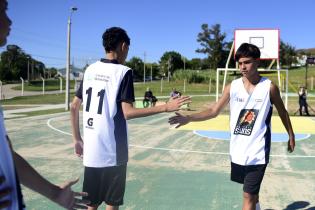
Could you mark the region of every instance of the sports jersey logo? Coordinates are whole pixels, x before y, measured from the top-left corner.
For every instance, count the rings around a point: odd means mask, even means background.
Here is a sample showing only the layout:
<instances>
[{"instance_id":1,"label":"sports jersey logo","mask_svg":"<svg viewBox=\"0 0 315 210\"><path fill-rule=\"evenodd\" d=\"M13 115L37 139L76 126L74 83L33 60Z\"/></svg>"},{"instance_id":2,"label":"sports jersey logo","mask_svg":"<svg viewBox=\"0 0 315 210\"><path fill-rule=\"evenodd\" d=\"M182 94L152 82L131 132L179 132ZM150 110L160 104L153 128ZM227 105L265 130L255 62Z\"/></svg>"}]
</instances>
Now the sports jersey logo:
<instances>
[{"instance_id":1,"label":"sports jersey logo","mask_svg":"<svg viewBox=\"0 0 315 210\"><path fill-rule=\"evenodd\" d=\"M243 98L236 97L235 101L236 99L236 102L244 102L246 100Z\"/></svg>"},{"instance_id":2,"label":"sports jersey logo","mask_svg":"<svg viewBox=\"0 0 315 210\"><path fill-rule=\"evenodd\" d=\"M243 135L250 136L251 134L256 120L259 110L255 109L242 109L240 113L236 126L234 130L234 134L237 135Z\"/></svg>"},{"instance_id":3,"label":"sports jersey logo","mask_svg":"<svg viewBox=\"0 0 315 210\"><path fill-rule=\"evenodd\" d=\"M89 118L87 121L87 126L84 127L91 129L95 129L93 127L93 118Z\"/></svg>"}]
</instances>

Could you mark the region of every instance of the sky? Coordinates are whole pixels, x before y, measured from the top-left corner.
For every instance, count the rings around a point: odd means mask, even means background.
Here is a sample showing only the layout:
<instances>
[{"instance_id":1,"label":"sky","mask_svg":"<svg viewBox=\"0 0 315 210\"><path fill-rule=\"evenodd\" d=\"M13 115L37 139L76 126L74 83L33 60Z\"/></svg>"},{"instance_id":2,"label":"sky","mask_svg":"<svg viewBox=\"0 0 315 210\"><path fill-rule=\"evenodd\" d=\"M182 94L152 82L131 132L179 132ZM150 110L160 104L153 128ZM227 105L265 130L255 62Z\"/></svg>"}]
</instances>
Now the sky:
<instances>
[{"instance_id":1,"label":"sky","mask_svg":"<svg viewBox=\"0 0 315 210\"><path fill-rule=\"evenodd\" d=\"M205 58L204 54L194 52L200 45L196 40L202 24L207 23L210 27L215 24L221 24L221 31L226 34L226 41L231 41L234 37L234 30L243 28L250 29L268 28L280 30L280 39L298 49L315 48L315 0L309 0L294 1L290 0L273 0L255 1L244 0L240 1L230 0L124 0L117 1L97 0L9 0L8 15L13 22L7 44L14 44L20 46L25 53L42 62L48 67L62 68L66 66L67 30L67 23L70 13L70 8L75 6L79 9L72 14L71 37L71 61L75 66L82 67L95 61L105 56L101 36L108 27L117 26L124 28L131 39L131 43L127 60L135 56L144 59L144 52L146 62L158 62L165 51L176 51L188 59L197 58ZM0 52L7 48L1 47Z\"/></svg>"}]
</instances>

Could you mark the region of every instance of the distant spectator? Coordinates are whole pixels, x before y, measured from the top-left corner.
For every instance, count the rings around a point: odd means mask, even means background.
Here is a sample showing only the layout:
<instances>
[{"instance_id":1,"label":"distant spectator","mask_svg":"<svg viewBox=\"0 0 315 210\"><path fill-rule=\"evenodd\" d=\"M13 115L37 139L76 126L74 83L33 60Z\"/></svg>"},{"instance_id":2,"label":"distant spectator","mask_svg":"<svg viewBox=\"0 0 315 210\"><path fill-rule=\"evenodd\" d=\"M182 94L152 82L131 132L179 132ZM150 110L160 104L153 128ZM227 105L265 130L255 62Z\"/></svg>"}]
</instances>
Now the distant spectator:
<instances>
[{"instance_id":1,"label":"distant spectator","mask_svg":"<svg viewBox=\"0 0 315 210\"><path fill-rule=\"evenodd\" d=\"M148 87L144 95L143 104L144 107L148 107L149 105L150 102L152 107L153 105L153 108L158 100L153 94L149 87Z\"/></svg>"},{"instance_id":2,"label":"distant spectator","mask_svg":"<svg viewBox=\"0 0 315 210\"><path fill-rule=\"evenodd\" d=\"M172 90L170 94L170 96L171 98L179 96L181 96L181 92L177 91L176 88L172 88Z\"/></svg>"},{"instance_id":3,"label":"distant spectator","mask_svg":"<svg viewBox=\"0 0 315 210\"><path fill-rule=\"evenodd\" d=\"M307 116L311 116L310 115L308 111L308 105L306 99L307 101L307 89L303 86L301 86L299 92L298 91L299 99L299 108L300 116L304 115L303 114L303 108L304 106L304 110Z\"/></svg>"}]
</instances>

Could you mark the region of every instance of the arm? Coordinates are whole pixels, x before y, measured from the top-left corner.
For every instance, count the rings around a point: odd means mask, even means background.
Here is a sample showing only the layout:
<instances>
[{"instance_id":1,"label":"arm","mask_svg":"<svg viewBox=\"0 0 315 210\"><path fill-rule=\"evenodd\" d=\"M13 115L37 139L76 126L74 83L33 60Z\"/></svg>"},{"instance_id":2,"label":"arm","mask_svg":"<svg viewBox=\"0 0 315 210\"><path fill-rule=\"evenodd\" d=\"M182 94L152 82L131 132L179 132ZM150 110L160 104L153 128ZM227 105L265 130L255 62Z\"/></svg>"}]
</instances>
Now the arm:
<instances>
[{"instance_id":1,"label":"arm","mask_svg":"<svg viewBox=\"0 0 315 210\"><path fill-rule=\"evenodd\" d=\"M275 84L271 83L270 92L270 97L272 104L274 104L277 110L283 124L289 136L288 146L288 150L289 152L293 152L294 151L295 143L295 138L291 123L288 113L285 108L282 100L280 94L278 87Z\"/></svg>"},{"instance_id":2,"label":"arm","mask_svg":"<svg viewBox=\"0 0 315 210\"><path fill-rule=\"evenodd\" d=\"M225 88L221 98L212 106L206 110L205 110L201 112L190 115L185 116L181 114L176 112L176 116L169 118L169 122L171 125L174 124L179 124L175 127L177 128L190 122L195 121L200 121L207 120L213 118L215 118L227 104L229 102L230 96L230 84L225 87Z\"/></svg>"},{"instance_id":3,"label":"arm","mask_svg":"<svg viewBox=\"0 0 315 210\"><path fill-rule=\"evenodd\" d=\"M68 182L60 186L55 185L51 183L40 175L25 159L18 154L12 150L12 154L16 169L20 180L22 184L31 189L39 193L53 201L63 207L67 209L79 208L80 209L87 209L86 203L88 202L75 197L82 196L87 196L87 193L79 193L71 191L71 186L78 182L78 179L73 181ZM7 137L8 142L10 143L8 136Z\"/></svg>"},{"instance_id":4,"label":"arm","mask_svg":"<svg viewBox=\"0 0 315 210\"><path fill-rule=\"evenodd\" d=\"M57 186L51 183L44 178L33 168L29 165L25 159L15 152L13 152L13 156L19 178L22 184L31 189L41 194L63 207L67 209L71 209L75 207L81 208L85 208L85 201L81 201L75 196L86 196L86 193L76 193L71 190L71 186L78 182L78 179L73 181L68 182L61 186Z\"/></svg>"},{"instance_id":5,"label":"arm","mask_svg":"<svg viewBox=\"0 0 315 210\"><path fill-rule=\"evenodd\" d=\"M82 100L76 96L75 96L71 104L70 110L71 114L71 123L73 139L75 152L77 155L77 156L81 157L83 154L83 141L81 137L79 123L79 113Z\"/></svg>"},{"instance_id":6,"label":"arm","mask_svg":"<svg viewBox=\"0 0 315 210\"><path fill-rule=\"evenodd\" d=\"M184 96L186 97L177 98L170 101L165 104L148 108L134 108L132 104L132 103L122 101L122 109L126 120L136 118L143 117L160 113L165 112L170 112L178 110L183 104L190 102L190 97L188 96Z\"/></svg>"}]
</instances>

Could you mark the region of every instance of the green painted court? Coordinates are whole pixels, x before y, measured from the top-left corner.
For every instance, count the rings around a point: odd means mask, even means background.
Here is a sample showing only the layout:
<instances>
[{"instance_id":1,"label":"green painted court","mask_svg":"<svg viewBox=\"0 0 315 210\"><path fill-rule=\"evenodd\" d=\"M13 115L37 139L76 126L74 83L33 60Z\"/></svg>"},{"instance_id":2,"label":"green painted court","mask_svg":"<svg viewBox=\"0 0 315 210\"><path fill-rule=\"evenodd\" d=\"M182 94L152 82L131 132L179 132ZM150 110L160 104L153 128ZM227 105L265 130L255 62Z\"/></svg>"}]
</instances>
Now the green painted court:
<instances>
[{"instance_id":1,"label":"green painted court","mask_svg":"<svg viewBox=\"0 0 315 210\"><path fill-rule=\"evenodd\" d=\"M242 186L229 181L230 163L228 154L230 142L202 137L193 133L191 128L187 129L177 130L170 128L167 121L171 114L159 114L159 115L128 121L129 127L129 142L130 146L125 203L121 209L144 210L222 210L241 209L242 203ZM75 190L80 190L82 186L83 169L82 161L73 154L69 115L63 113L28 118L12 119L6 120L6 127L15 149L46 177L55 183L60 183L80 176L80 182L75 186ZM268 166L261 190L260 198L262 209L286 210L305 209L315 209L315 136L313 132L308 139L297 141L296 149L293 154L286 153L286 142L273 142L271 162ZM24 195L28 209L43 209L54 210L59 208L47 199L24 188L23 189ZM299 125L302 129L315 122L315 118L308 118L304 122L301 117ZM315 128L311 126L311 130Z\"/></svg>"}]
</instances>

